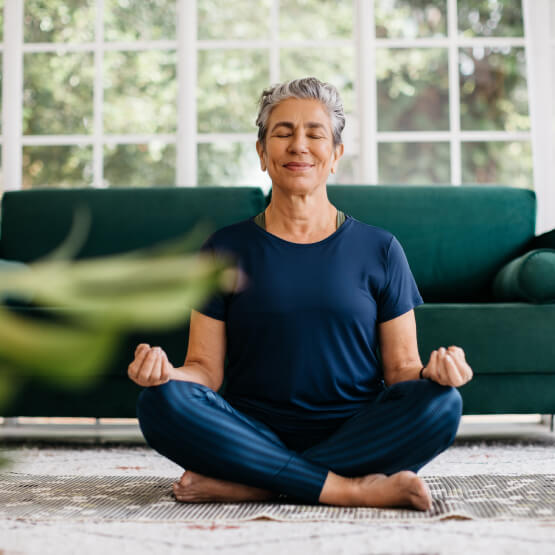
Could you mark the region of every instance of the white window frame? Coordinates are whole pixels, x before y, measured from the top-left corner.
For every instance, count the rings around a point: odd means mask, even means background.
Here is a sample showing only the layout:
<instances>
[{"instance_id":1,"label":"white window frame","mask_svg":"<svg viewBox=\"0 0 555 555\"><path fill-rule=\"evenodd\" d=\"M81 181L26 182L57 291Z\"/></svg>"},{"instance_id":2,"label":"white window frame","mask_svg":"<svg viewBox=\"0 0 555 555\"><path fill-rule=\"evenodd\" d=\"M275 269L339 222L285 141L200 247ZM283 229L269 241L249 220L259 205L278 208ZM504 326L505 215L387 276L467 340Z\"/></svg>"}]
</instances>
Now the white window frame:
<instances>
[{"instance_id":1,"label":"white window frame","mask_svg":"<svg viewBox=\"0 0 555 555\"><path fill-rule=\"evenodd\" d=\"M354 89L357 100L352 131L347 130L346 151L358 156L355 183L378 184L378 144L392 142L448 142L450 146L451 183L458 187L461 183L461 143L476 141L532 141L535 189L538 196L538 230L555 227L555 213L548 206L555 206L555 191L551 161L553 149L553 131L545 131L545 110L552 107L553 77L545 71L545 51L551 60L550 69L555 66L555 37L550 33L549 0L523 0L525 37L459 38L457 26L457 0L447 0L447 37L414 39L382 39L375 36L373 0L353 0L354 14L353 39L322 41L294 41L279 39L279 0L272 0L270 12L270 37L263 40L197 40L197 0L177 0L177 40L104 43L103 10L105 0L97 0L94 43L81 44L23 43L23 0L7 0L4 7L4 44L2 48L4 68L2 129L4 190L19 189L22 181L22 147L27 146L52 145L93 145L93 187L103 187L103 146L108 143L135 144L156 140L167 144L176 143L176 185L194 187L197 183L197 148L199 144L220 141L246 142L254 146L257 134L198 133L196 96L198 51L205 49L259 48L268 50L270 83L279 82L280 49L287 47L314 47L348 46L354 48L356 57ZM103 52L111 50L176 50L178 89L177 114L177 132L173 134L150 134L108 135L103 133L103 97L102 72ZM376 48L446 48L448 53L449 73L449 117L450 127L448 131L426 131L380 132L377 128L377 87L375 71ZM23 54L30 52L58 52L93 51L95 68L93 91L93 132L89 135L58 135L22 136L22 122ZM527 58L529 102L531 119L531 131L513 133L501 131L460 131L459 77L458 58L459 48L477 45L488 47L503 46L524 47Z\"/></svg>"}]
</instances>

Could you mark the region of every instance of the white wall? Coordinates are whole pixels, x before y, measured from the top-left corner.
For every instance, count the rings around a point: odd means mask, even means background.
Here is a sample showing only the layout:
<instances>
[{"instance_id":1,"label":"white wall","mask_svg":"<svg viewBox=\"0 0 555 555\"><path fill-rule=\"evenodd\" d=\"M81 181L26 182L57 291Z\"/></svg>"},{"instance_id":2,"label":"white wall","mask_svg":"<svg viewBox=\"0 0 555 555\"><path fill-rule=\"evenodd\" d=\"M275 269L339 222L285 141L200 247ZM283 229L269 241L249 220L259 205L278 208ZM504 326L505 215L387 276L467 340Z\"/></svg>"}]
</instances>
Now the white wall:
<instances>
[{"instance_id":1,"label":"white wall","mask_svg":"<svg viewBox=\"0 0 555 555\"><path fill-rule=\"evenodd\" d=\"M555 0L524 0L525 32L527 39L527 58L529 94L529 104L531 119L534 177L534 188L537 194L538 208L536 233L539 234L555 228Z\"/></svg>"}]
</instances>

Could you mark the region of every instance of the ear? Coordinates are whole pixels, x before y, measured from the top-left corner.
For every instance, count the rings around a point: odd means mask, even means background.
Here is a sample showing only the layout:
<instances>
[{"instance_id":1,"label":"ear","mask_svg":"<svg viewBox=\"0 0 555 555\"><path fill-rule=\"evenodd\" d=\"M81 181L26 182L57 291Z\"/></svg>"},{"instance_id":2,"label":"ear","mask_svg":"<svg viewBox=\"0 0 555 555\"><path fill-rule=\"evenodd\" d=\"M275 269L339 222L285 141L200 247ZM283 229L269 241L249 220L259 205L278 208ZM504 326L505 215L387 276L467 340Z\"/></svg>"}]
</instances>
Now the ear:
<instances>
[{"instance_id":1,"label":"ear","mask_svg":"<svg viewBox=\"0 0 555 555\"><path fill-rule=\"evenodd\" d=\"M256 143L256 148L260 161L260 165L262 172L266 171L267 167L266 165L264 148L259 140L257 140Z\"/></svg>"},{"instance_id":2,"label":"ear","mask_svg":"<svg viewBox=\"0 0 555 555\"><path fill-rule=\"evenodd\" d=\"M331 173L335 173L337 169L338 163L344 152L344 146L345 145L341 144L336 147L332 156L332 163L330 169Z\"/></svg>"}]
</instances>

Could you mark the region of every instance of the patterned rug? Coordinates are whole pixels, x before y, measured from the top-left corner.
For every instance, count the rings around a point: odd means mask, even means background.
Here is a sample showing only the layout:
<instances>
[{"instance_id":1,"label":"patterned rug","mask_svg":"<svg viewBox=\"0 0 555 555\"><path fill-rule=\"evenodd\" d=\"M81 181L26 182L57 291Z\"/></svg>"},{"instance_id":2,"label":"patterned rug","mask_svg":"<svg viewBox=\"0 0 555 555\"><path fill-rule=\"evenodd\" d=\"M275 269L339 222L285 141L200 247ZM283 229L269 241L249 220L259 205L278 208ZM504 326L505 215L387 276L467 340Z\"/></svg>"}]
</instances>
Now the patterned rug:
<instances>
[{"instance_id":1,"label":"patterned rug","mask_svg":"<svg viewBox=\"0 0 555 555\"><path fill-rule=\"evenodd\" d=\"M555 474L444 476L424 476L433 496L433 507L427 512L405 509L346 508L326 505L309 505L273 502L217 503L189 504L177 502L173 496L171 486L173 479L164 477L124 476L60 476L7 473L0 476L0 518L40 521L57 520L178 521L217 521L232 522L265 518L273 520L294 522L299 521L381 521L461 519L555 519Z\"/></svg>"}]
</instances>

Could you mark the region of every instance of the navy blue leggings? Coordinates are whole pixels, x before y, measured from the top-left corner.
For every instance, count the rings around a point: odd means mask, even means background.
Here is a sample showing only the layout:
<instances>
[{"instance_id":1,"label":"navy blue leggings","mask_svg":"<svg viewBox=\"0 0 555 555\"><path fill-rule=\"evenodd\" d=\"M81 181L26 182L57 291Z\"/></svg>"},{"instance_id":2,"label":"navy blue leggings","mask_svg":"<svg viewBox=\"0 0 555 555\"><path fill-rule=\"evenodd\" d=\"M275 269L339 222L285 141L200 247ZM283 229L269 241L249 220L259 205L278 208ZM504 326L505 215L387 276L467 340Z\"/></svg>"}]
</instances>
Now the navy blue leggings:
<instances>
[{"instance_id":1,"label":"navy blue leggings","mask_svg":"<svg viewBox=\"0 0 555 555\"><path fill-rule=\"evenodd\" d=\"M455 437L462 412L462 398L455 388L443 386L428 380L414 380L395 384L381 392L377 398L333 428L325 438L305 449L293 449L287 438L260 420L235 409L223 397L206 386L192 382L170 381L163 385L144 389L138 399L137 414L142 432L149 446L184 468L211 477L266 489L304 503L317 504L328 472L351 477L375 473L391 474L403 470L417 471L428 462L451 445Z\"/></svg>"}]
</instances>

